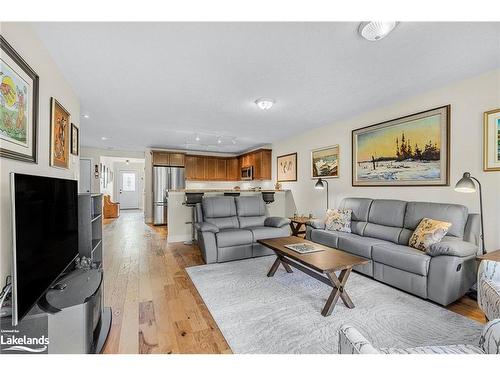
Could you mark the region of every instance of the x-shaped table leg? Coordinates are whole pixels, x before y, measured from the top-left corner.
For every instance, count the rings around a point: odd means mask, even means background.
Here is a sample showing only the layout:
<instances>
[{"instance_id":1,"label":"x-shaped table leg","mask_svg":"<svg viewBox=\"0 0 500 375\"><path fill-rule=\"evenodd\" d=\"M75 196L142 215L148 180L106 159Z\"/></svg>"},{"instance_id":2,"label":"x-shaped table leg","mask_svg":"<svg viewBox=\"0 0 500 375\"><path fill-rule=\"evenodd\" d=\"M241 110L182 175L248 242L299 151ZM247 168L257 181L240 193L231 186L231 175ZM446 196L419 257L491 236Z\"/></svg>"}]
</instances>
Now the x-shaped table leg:
<instances>
[{"instance_id":1,"label":"x-shaped table leg","mask_svg":"<svg viewBox=\"0 0 500 375\"><path fill-rule=\"evenodd\" d=\"M326 274L332 285L333 289L322 311L322 316L329 316L332 312L337 302L339 297L341 298L346 307L350 308L354 308L354 305L352 301L345 290L345 285L350 274L351 268L346 269L342 270L338 278L337 277L334 272L326 273Z\"/></svg>"},{"instance_id":2,"label":"x-shaped table leg","mask_svg":"<svg viewBox=\"0 0 500 375\"><path fill-rule=\"evenodd\" d=\"M280 264L282 264L285 269L287 273L293 273L293 271L290 266L291 265L287 264L283 257L279 256L278 255L275 261L271 267L267 275L269 277L275 276L274 275Z\"/></svg>"}]
</instances>

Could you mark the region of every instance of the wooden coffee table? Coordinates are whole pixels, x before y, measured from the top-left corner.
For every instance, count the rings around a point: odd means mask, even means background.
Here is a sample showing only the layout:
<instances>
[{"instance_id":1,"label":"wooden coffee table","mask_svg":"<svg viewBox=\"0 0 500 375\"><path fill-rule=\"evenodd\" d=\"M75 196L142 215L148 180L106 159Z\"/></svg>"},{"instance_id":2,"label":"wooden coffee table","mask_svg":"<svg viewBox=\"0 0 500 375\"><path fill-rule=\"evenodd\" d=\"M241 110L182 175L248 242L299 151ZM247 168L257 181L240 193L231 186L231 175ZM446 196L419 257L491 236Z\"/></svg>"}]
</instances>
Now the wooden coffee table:
<instances>
[{"instance_id":1,"label":"wooden coffee table","mask_svg":"<svg viewBox=\"0 0 500 375\"><path fill-rule=\"evenodd\" d=\"M333 289L321 313L324 316L329 316L332 312L339 298L340 297L347 308L354 308L354 304L344 288L353 267L353 266L365 264L370 261L337 249L322 245L303 239L298 238L294 236L278 238L258 240L258 242L271 249L275 252L277 257L266 276L273 277L280 264L281 264L289 274L293 272L291 266L332 287ZM301 254L285 247L285 245L297 244L298 243L309 243L319 247L324 250L322 251L306 254ZM338 278L335 272L340 272Z\"/></svg>"}]
</instances>

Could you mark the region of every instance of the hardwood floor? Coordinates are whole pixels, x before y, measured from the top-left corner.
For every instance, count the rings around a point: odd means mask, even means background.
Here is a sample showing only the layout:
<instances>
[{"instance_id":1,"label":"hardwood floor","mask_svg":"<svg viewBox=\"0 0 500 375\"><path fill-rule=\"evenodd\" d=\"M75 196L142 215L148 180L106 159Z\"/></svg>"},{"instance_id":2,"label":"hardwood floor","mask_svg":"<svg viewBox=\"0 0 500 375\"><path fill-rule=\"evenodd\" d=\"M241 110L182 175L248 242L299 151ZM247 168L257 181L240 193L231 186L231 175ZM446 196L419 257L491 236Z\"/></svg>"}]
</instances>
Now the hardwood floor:
<instances>
[{"instance_id":1,"label":"hardwood floor","mask_svg":"<svg viewBox=\"0 0 500 375\"><path fill-rule=\"evenodd\" d=\"M203 264L199 249L195 246L185 245L181 243L167 244L165 227L156 227L144 224L142 211L121 211L119 219L105 219L104 224L104 259L105 279L104 283L105 305L113 308L113 320L110 334L104 350L105 353L169 353L232 353L230 349L207 308L185 271L186 267ZM481 322L486 321L475 300L465 297L448 307L450 310Z\"/></svg>"},{"instance_id":2,"label":"hardwood floor","mask_svg":"<svg viewBox=\"0 0 500 375\"><path fill-rule=\"evenodd\" d=\"M181 243L167 245L165 227L155 227L144 224L142 212L122 212L117 220L105 220L104 231L105 254L103 259L105 272L105 306L112 306L113 318L111 330L104 352L111 353L232 353L229 347L198 293L185 272L186 267L203 264L199 250L194 246L188 246Z\"/></svg>"}]
</instances>

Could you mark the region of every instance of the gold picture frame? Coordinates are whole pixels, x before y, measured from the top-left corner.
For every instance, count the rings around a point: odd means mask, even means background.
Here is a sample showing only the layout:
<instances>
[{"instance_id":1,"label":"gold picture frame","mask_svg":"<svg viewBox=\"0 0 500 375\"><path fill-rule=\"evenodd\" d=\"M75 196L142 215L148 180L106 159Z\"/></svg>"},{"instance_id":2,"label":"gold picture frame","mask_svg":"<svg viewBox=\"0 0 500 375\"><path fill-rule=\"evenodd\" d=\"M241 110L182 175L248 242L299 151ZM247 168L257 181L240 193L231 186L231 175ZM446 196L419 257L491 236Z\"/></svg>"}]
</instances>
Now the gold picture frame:
<instances>
[{"instance_id":1,"label":"gold picture frame","mask_svg":"<svg viewBox=\"0 0 500 375\"><path fill-rule=\"evenodd\" d=\"M340 158L340 148L339 144L338 144L311 150L311 179L339 178Z\"/></svg>"},{"instance_id":2,"label":"gold picture frame","mask_svg":"<svg viewBox=\"0 0 500 375\"><path fill-rule=\"evenodd\" d=\"M483 118L483 169L485 172L500 171L500 108L484 112Z\"/></svg>"},{"instance_id":3,"label":"gold picture frame","mask_svg":"<svg viewBox=\"0 0 500 375\"><path fill-rule=\"evenodd\" d=\"M291 154L281 155L277 157L277 182L297 182L297 153L289 153Z\"/></svg>"},{"instance_id":4,"label":"gold picture frame","mask_svg":"<svg viewBox=\"0 0 500 375\"><path fill-rule=\"evenodd\" d=\"M69 169L70 147L71 140L70 137L70 129L71 125L69 112L53 97L51 99L51 123L50 166L58 168Z\"/></svg>"}]
</instances>

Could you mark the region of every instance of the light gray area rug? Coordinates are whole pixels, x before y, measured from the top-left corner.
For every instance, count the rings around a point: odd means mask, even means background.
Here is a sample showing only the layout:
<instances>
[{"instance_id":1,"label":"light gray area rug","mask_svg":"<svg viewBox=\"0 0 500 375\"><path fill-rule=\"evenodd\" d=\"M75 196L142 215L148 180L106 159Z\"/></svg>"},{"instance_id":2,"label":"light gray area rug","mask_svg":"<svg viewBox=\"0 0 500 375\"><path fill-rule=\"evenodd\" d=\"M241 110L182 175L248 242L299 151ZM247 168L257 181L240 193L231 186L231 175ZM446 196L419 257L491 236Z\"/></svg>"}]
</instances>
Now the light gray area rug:
<instances>
[{"instance_id":1,"label":"light gray area rug","mask_svg":"<svg viewBox=\"0 0 500 375\"><path fill-rule=\"evenodd\" d=\"M346 288L356 307L352 309L346 308L340 299L331 316L325 318L320 313L331 290L328 286L295 269L292 274L287 274L281 266L272 279L266 276L275 256L219 264L213 264L187 268L188 273L234 353L337 353L338 341L338 330L342 324L347 323L359 329L377 347L396 347L403 348L427 345L470 344L477 345L482 327L479 323L449 311L439 306L353 272L347 283Z\"/></svg>"}]
</instances>

